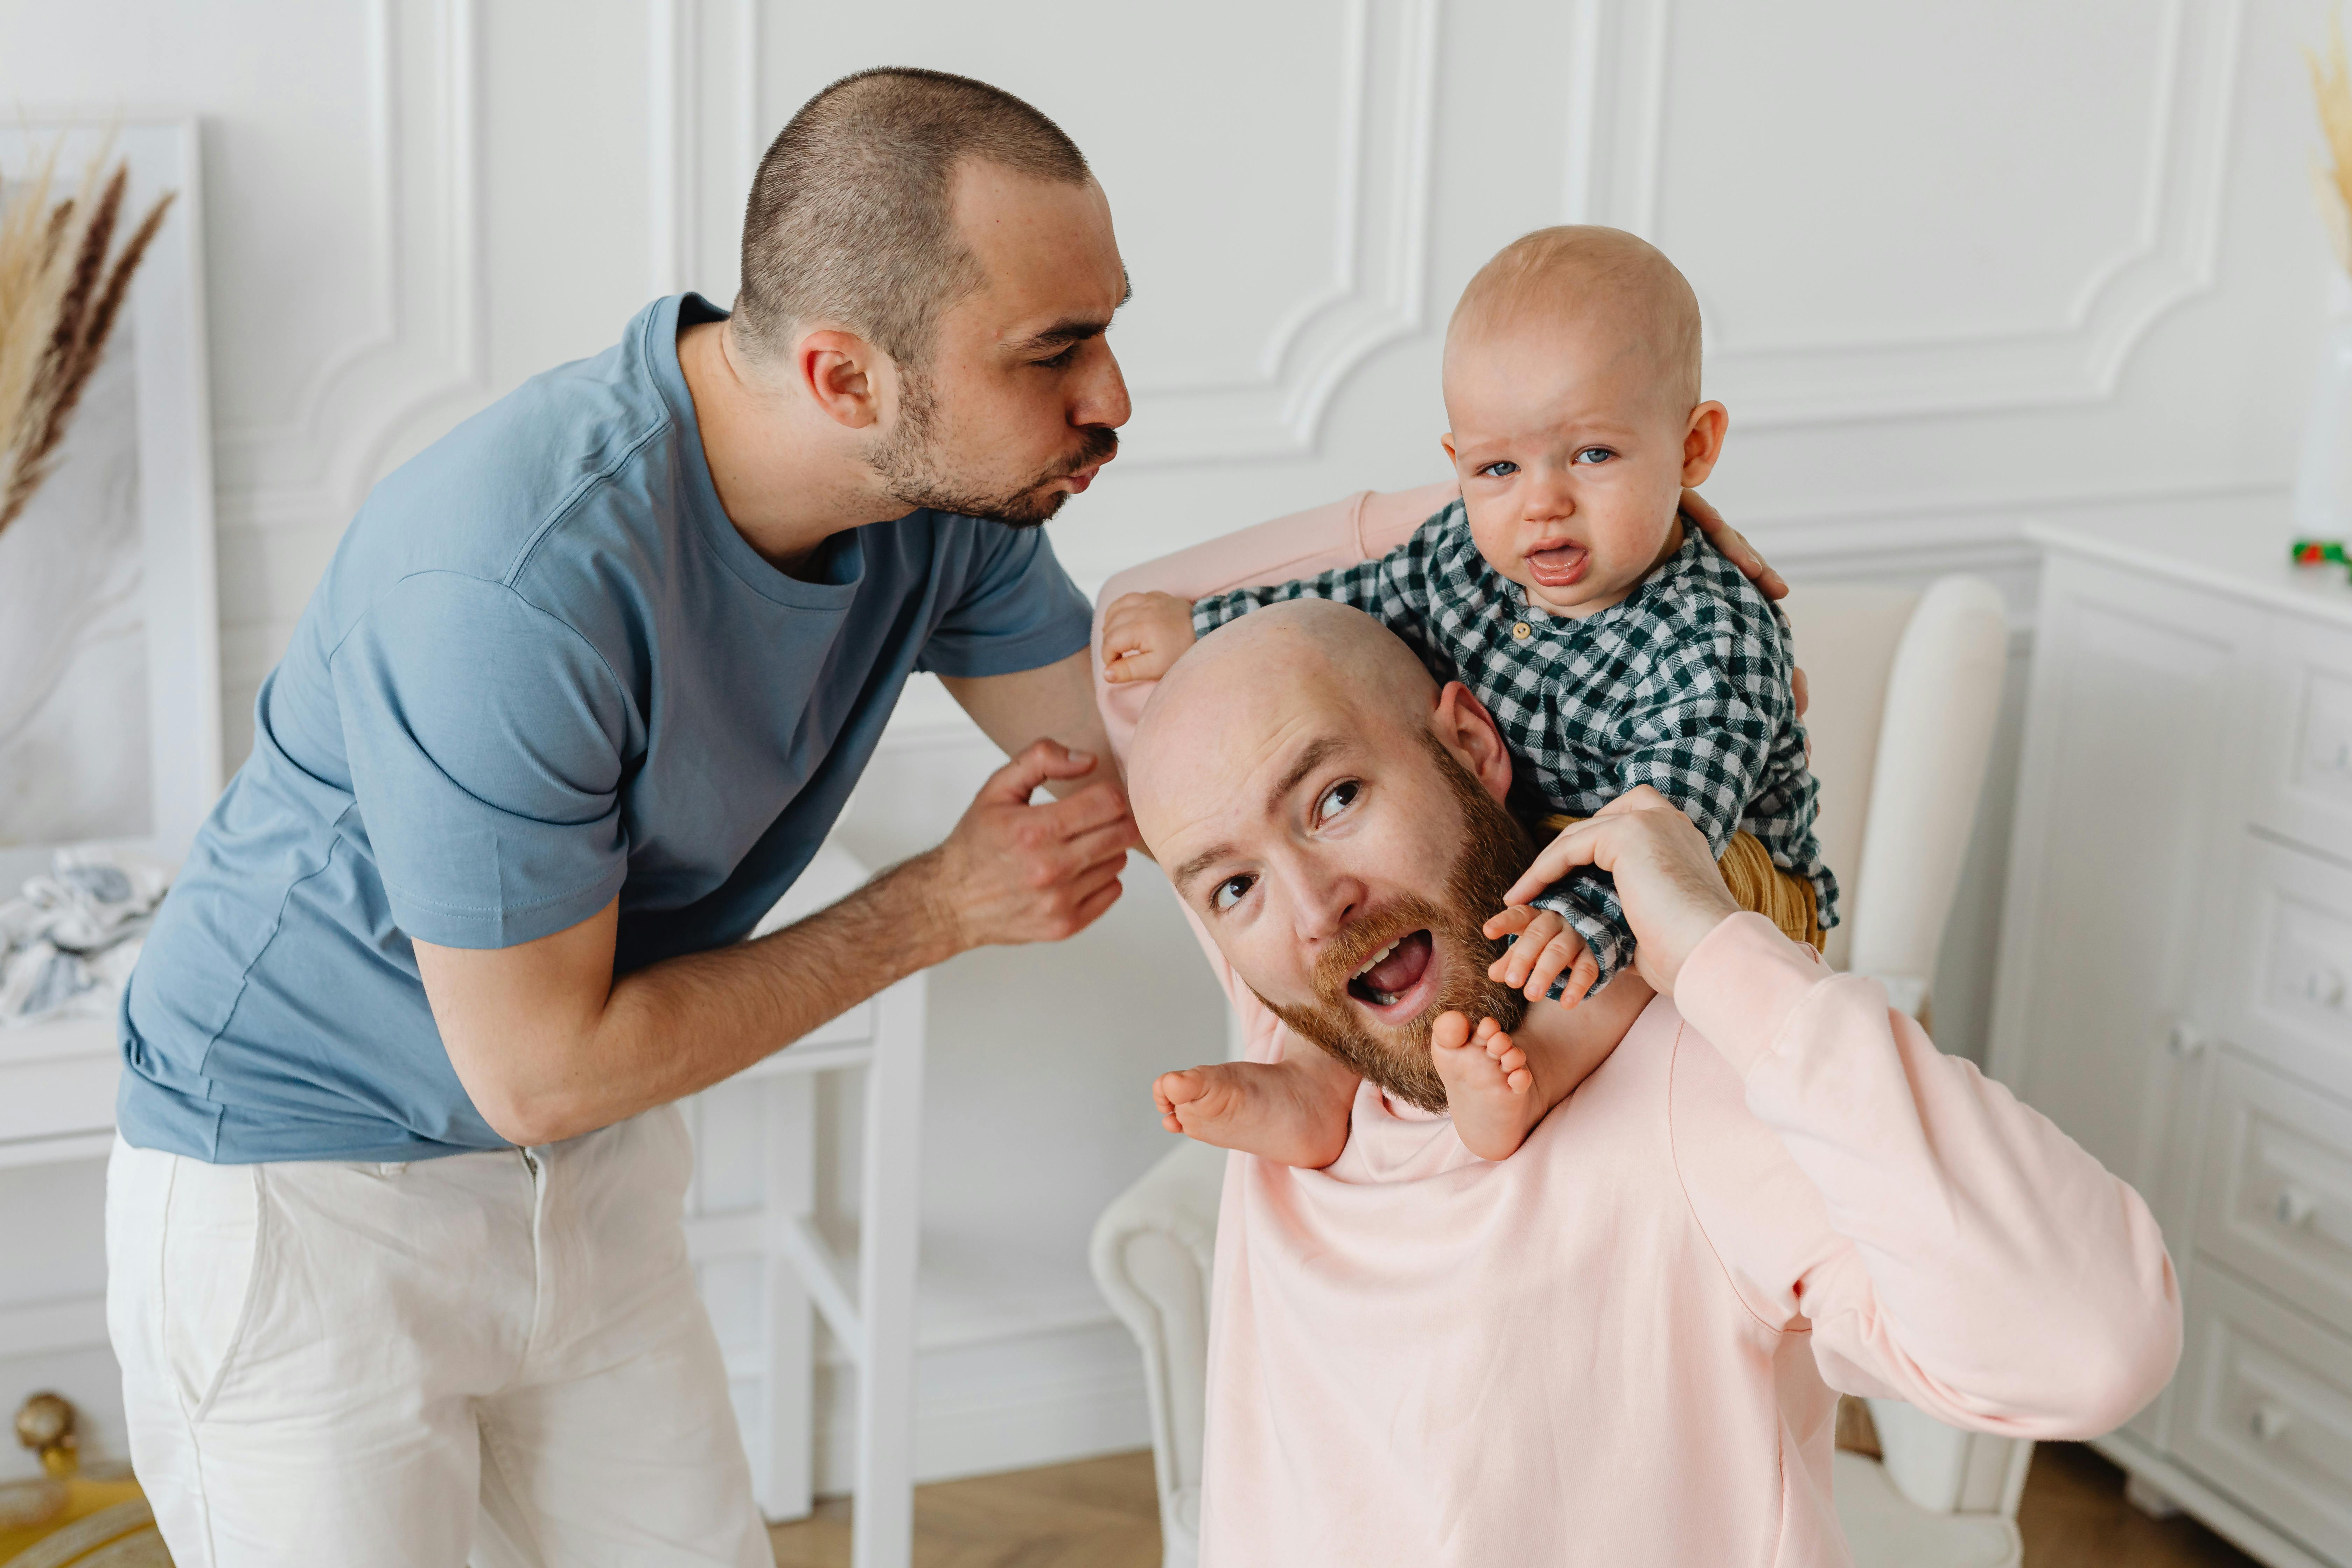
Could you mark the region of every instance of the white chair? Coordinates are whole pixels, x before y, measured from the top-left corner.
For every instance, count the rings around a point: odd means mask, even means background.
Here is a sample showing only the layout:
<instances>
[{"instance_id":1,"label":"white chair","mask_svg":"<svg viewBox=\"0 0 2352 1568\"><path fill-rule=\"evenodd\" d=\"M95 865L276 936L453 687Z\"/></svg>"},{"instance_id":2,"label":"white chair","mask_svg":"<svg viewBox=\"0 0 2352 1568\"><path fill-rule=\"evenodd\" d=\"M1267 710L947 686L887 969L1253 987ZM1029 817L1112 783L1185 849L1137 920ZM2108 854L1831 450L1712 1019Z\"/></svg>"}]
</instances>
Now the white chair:
<instances>
[{"instance_id":1,"label":"white chair","mask_svg":"<svg viewBox=\"0 0 2352 1568\"><path fill-rule=\"evenodd\" d=\"M1807 721L1821 792L1819 828L1825 858L1844 883L1843 922L1830 935L1830 962L1882 979L1897 1005L1924 1015L1981 790L2006 664L2006 619L1998 592L1979 579L1953 576L1920 591L1845 584L1799 588L1786 603L1811 696ZM1143 1354L1167 1568L1191 1568L1197 1561L1211 1268L1226 1154L1188 1142L1173 1150L1103 1212L1093 1233L1091 1265L1101 1289L1136 1338ZM1872 1401L1885 1462L1841 1451L1834 1467L1835 1496L1858 1568L2015 1568L2022 1555L2013 1521L2032 1445L1957 1432L1895 1402ZM1358 519L1386 498L1358 498L1276 526L1327 539L1344 508ZM1103 590L1106 603L1128 586L1117 577Z\"/></svg>"},{"instance_id":2,"label":"white chair","mask_svg":"<svg viewBox=\"0 0 2352 1568\"><path fill-rule=\"evenodd\" d=\"M811 1512L814 1475L814 1319L821 1315L858 1374L853 1464L853 1568L905 1568L911 1560L916 1285L919 1245L919 1129L925 1047L925 976L905 979L734 1077L681 1103L697 1143L695 1177L687 1198L687 1245L719 1337L761 1511L773 1522ZM815 1073L865 1068L858 1254L842 1259L816 1226ZM754 934L764 934L814 912L865 882L867 870L838 846L827 843Z\"/></svg>"}]
</instances>

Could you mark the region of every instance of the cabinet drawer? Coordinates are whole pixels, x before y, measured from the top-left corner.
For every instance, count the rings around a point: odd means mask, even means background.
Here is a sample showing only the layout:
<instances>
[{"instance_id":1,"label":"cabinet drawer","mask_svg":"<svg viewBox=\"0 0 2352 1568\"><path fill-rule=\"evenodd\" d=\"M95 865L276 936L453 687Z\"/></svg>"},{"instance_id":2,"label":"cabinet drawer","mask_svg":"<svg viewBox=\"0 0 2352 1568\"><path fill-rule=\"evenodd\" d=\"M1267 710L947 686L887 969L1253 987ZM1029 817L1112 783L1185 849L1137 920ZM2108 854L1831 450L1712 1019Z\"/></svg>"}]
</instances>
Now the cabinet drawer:
<instances>
[{"instance_id":1,"label":"cabinet drawer","mask_svg":"<svg viewBox=\"0 0 2352 1568\"><path fill-rule=\"evenodd\" d=\"M2189 1293L2187 1352L2180 1384L2187 1415L2174 1420L2175 1452L2228 1492L2328 1557L2352 1558L2352 1343L2250 1289L2201 1258Z\"/></svg>"},{"instance_id":2,"label":"cabinet drawer","mask_svg":"<svg viewBox=\"0 0 2352 1568\"><path fill-rule=\"evenodd\" d=\"M0 1142L13 1142L106 1131L112 1127L121 1062L110 1019L76 1019L0 1030Z\"/></svg>"},{"instance_id":3,"label":"cabinet drawer","mask_svg":"<svg viewBox=\"0 0 2352 1568\"><path fill-rule=\"evenodd\" d=\"M2206 1139L2197 1247L2238 1272L2352 1334L2352 1110L2242 1060L2225 1058L2217 1066Z\"/></svg>"},{"instance_id":4,"label":"cabinet drawer","mask_svg":"<svg viewBox=\"0 0 2352 1568\"><path fill-rule=\"evenodd\" d=\"M2249 837L2240 869L2235 938L2242 945L2226 1028L2229 1037L2245 1051L2352 1100L2352 873L2315 856ZM2210 918L2216 937L2223 939L2224 913L2217 909ZM2204 962L2223 962L2219 942L2206 947Z\"/></svg>"},{"instance_id":5,"label":"cabinet drawer","mask_svg":"<svg viewBox=\"0 0 2352 1568\"><path fill-rule=\"evenodd\" d=\"M2254 760L2254 818L2279 834L2352 859L2352 633L2308 623L2288 622L2276 628L2271 640L2271 674L2265 684L2262 733Z\"/></svg>"}]
</instances>

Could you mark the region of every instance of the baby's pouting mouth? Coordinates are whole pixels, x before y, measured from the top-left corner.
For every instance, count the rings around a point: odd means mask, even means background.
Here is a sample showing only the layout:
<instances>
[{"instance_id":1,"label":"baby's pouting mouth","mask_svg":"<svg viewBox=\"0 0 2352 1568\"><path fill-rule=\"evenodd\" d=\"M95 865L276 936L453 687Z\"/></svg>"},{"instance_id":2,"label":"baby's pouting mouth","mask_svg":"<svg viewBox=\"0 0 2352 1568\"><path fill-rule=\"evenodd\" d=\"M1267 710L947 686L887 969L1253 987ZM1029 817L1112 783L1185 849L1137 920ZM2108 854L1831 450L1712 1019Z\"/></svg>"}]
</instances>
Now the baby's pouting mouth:
<instances>
[{"instance_id":1,"label":"baby's pouting mouth","mask_svg":"<svg viewBox=\"0 0 2352 1568\"><path fill-rule=\"evenodd\" d=\"M1590 563L1590 552L1582 546L1570 542L1530 552L1524 558L1529 574L1540 587L1558 588L1572 585L1583 576Z\"/></svg>"}]
</instances>

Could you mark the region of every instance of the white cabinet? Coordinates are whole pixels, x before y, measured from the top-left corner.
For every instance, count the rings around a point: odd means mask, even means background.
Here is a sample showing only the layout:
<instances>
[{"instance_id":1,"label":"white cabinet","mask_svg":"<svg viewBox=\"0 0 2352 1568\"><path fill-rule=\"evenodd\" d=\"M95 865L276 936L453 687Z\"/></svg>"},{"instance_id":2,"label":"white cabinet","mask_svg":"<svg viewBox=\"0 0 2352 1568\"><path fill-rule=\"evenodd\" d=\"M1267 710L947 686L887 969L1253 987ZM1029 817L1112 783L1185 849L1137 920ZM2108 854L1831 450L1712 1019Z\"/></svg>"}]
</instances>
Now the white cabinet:
<instances>
[{"instance_id":1,"label":"white cabinet","mask_svg":"<svg viewBox=\"0 0 2352 1568\"><path fill-rule=\"evenodd\" d=\"M2305 573L2289 565L2285 509L2204 500L2135 508L2029 531L2047 550L1994 1009L1991 1070L2148 1197L2183 1279L2189 1333L2181 1372L2163 1398L2099 1447L2269 1563L2352 1565L2352 590L2341 569Z\"/></svg>"}]
</instances>

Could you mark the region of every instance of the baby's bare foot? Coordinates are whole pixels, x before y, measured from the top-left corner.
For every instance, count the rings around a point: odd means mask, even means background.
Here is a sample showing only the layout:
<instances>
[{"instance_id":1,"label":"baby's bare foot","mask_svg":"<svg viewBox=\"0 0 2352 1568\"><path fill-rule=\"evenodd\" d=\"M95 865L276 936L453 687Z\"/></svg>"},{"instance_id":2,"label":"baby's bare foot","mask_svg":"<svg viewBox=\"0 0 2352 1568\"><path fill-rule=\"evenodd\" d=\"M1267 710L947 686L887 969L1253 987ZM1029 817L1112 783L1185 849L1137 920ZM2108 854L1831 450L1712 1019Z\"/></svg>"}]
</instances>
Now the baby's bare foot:
<instances>
[{"instance_id":1,"label":"baby's bare foot","mask_svg":"<svg viewBox=\"0 0 2352 1568\"><path fill-rule=\"evenodd\" d=\"M1431 1038L1432 1055L1437 1073L1444 1083L1456 1134L1470 1152L1487 1161L1500 1161L1514 1152L1550 1107L1539 1093L1526 1055L1492 1018L1482 1020L1474 1037L1465 1016L1451 1011L1435 1021Z\"/></svg>"},{"instance_id":2,"label":"baby's bare foot","mask_svg":"<svg viewBox=\"0 0 2352 1568\"><path fill-rule=\"evenodd\" d=\"M1313 1074L1292 1063L1230 1062L1163 1074L1155 1081L1154 1093L1166 1128L1214 1146L1240 1150L1284 1164L1317 1169L1333 1163L1344 1149L1348 1137L1353 1079L1347 1079L1345 1096L1329 1074Z\"/></svg>"}]
</instances>

